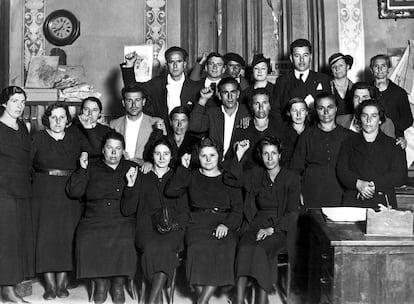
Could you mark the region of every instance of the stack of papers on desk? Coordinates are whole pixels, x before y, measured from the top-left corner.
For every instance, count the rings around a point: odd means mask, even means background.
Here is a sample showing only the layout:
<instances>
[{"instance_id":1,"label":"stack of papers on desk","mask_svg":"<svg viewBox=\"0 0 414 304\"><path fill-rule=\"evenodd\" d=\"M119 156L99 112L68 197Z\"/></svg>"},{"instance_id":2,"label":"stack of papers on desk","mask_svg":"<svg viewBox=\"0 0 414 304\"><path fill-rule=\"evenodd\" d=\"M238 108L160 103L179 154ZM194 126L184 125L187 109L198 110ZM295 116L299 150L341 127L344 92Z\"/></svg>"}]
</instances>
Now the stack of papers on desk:
<instances>
[{"instance_id":1,"label":"stack of papers on desk","mask_svg":"<svg viewBox=\"0 0 414 304\"><path fill-rule=\"evenodd\" d=\"M323 209L322 207L322 212L329 220L337 222L348 222L365 221L366 219L366 209L368 208L350 207L324 207Z\"/></svg>"}]
</instances>

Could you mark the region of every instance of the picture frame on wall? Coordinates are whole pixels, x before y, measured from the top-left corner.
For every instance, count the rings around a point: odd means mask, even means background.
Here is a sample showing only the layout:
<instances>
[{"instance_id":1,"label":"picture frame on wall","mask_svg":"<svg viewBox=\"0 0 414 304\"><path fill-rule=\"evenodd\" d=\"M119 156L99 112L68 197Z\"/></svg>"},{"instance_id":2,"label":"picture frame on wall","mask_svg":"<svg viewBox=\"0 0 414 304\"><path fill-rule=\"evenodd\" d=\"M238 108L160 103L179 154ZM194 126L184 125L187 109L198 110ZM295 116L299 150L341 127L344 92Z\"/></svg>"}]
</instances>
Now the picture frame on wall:
<instances>
[{"instance_id":1,"label":"picture frame on wall","mask_svg":"<svg viewBox=\"0 0 414 304\"><path fill-rule=\"evenodd\" d=\"M378 0L378 7L379 19L388 19L409 18L414 18L414 0Z\"/></svg>"}]
</instances>

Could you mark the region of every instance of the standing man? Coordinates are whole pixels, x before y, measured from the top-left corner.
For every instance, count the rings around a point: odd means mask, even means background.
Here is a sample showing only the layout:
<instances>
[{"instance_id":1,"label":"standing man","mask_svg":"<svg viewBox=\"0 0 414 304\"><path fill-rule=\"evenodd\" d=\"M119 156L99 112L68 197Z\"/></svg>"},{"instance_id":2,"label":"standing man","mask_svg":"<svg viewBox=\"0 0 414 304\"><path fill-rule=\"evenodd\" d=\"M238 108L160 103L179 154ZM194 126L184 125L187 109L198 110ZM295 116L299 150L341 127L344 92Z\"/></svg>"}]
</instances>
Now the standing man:
<instances>
[{"instance_id":1,"label":"standing man","mask_svg":"<svg viewBox=\"0 0 414 304\"><path fill-rule=\"evenodd\" d=\"M110 127L116 130L116 131L124 136L126 146L124 156L127 160L135 161L138 165L143 166L144 164L144 149L153 130L153 124L159 129L163 129L164 135L166 134L164 121L160 118L156 117L152 117L143 113L143 109L147 100L147 97L143 88L138 83L132 83L122 88L122 103L126 113L125 115L110 122Z\"/></svg>"},{"instance_id":2,"label":"standing man","mask_svg":"<svg viewBox=\"0 0 414 304\"><path fill-rule=\"evenodd\" d=\"M172 109L178 106L187 106L191 108L197 101L202 84L194 81L186 77L185 72L187 65L188 54L182 47L173 46L165 51L165 57L167 64L167 75L160 75L142 84L146 91L148 92L149 98L145 107L144 112L150 115L162 118L166 123ZM137 59L137 54L135 52L125 55L126 62L121 65L122 74L125 85L131 83L135 83L134 64Z\"/></svg>"},{"instance_id":3,"label":"standing man","mask_svg":"<svg viewBox=\"0 0 414 304\"><path fill-rule=\"evenodd\" d=\"M247 82L246 78L241 75L242 70L246 65L244 60L239 54L235 53L228 53L224 55L224 57L226 65L226 75L235 78L240 85L240 90L242 91L246 89L249 85L248 80Z\"/></svg>"},{"instance_id":4,"label":"standing man","mask_svg":"<svg viewBox=\"0 0 414 304\"><path fill-rule=\"evenodd\" d=\"M234 132L237 127L241 127L242 119L250 117L249 112L245 105L239 104L240 88L239 84L235 78L227 77L221 80L218 85L218 96L222 104L220 107L215 107L207 108L206 105L207 101L211 98L214 93L210 87L202 89L200 94L201 96L198 102L194 107L190 117L190 121L189 130L198 133L207 133L209 137L215 140L223 146L223 158L234 143Z\"/></svg>"},{"instance_id":5,"label":"standing man","mask_svg":"<svg viewBox=\"0 0 414 304\"><path fill-rule=\"evenodd\" d=\"M413 118L408 98L406 91L388 79L388 71L390 67L390 61L388 56L381 54L371 58L370 63L370 69L374 77L374 85L379 91L378 101L383 105L385 111L385 115L389 117L394 122L396 137L399 138L404 137L404 131L413 124Z\"/></svg>"},{"instance_id":6,"label":"standing man","mask_svg":"<svg viewBox=\"0 0 414 304\"><path fill-rule=\"evenodd\" d=\"M311 118L315 118L316 114L314 108L315 97L321 93L330 93L330 78L328 75L310 70L312 58L312 47L310 42L305 39L297 39L290 44L290 60L293 64L294 70L278 78L276 82L274 95L275 97L273 116L284 118L284 114L285 108L289 100L296 97L303 98L309 107Z\"/></svg>"}]
</instances>

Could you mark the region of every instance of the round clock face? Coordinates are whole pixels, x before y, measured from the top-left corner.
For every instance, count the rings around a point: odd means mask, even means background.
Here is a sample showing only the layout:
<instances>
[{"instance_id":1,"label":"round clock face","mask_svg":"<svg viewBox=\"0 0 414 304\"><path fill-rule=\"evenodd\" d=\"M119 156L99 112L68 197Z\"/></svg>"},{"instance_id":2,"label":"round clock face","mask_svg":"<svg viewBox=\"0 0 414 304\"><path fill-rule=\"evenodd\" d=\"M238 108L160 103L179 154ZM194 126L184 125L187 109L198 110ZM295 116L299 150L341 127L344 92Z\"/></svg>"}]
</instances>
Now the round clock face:
<instances>
[{"instance_id":1,"label":"round clock face","mask_svg":"<svg viewBox=\"0 0 414 304\"><path fill-rule=\"evenodd\" d=\"M53 44L58 46L62 46L66 45L71 44L79 37L80 33L80 23L73 14L68 11L64 10L59 10L51 13L46 19L44 23L43 29L46 39Z\"/></svg>"}]
</instances>

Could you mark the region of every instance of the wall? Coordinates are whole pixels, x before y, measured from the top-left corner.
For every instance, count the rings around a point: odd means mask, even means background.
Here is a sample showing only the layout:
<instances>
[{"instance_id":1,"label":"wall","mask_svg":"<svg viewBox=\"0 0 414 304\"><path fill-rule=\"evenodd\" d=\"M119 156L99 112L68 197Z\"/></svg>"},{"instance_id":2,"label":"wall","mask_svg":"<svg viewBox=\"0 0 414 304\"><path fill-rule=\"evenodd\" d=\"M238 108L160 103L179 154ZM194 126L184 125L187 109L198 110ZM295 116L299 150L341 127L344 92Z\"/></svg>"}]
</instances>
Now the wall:
<instances>
[{"instance_id":1,"label":"wall","mask_svg":"<svg viewBox=\"0 0 414 304\"><path fill-rule=\"evenodd\" d=\"M414 39L414 19L378 19L378 0L361 0L362 4L363 22L365 41L365 63L369 66L369 59L373 56L380 53L387 53L387 48L407 47L409 39ZM325 0L324 3L326 29L325 27L326 47L326 62L330 55L338 51L339 47L338 32L338 6L337 1ZM364 76L366 80L371 81L371 76L367 69Z\"/></svg>"}]
</instances>

